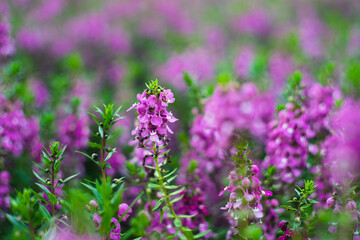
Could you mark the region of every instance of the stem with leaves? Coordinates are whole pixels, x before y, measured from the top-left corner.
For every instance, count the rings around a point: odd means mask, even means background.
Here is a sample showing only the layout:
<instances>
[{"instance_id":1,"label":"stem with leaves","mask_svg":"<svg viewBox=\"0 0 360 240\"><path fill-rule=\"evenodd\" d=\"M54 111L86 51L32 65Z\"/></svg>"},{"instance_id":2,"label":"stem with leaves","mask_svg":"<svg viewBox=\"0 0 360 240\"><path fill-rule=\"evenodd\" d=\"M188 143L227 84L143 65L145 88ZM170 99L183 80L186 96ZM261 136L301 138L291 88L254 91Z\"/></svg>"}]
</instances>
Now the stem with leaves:
<instances>
[{"instance_id":1,"label":"stem with leaves","mask_svg":"<svg viewBox=\"0 0 360 240\"><path fill-rule=\"evenodd\" d=\"M159 153L157 148L155 142L153 142L153 149L152 149L154 153L154 159L156 167L157 179L158 179L163 193L165 198L166 203L174 219L174 223L176 227L178 227L181 231L186 237L188 239L193 239L192 234L190 229L185 228L181 225L181 221L180 219L174 210L170 197L167 191L167 189L164 183L165 178L162 176L160 166L158 161L159 157Z\"/></svg>"},{"instance_id":2,"label":"stem with leaves","mask_svg":"<svg viewBox=\"0 0 360 240\"><path fill-rule=\"evenodd\" d=\"M60 167L61 163L65 158L63 155L66 149L66 146L61 146L59 142L54 142L50 147L50 153L45 147L42 153L42 157L43 163L46 169L34 162L34 163L42 172L49 177L45 180L37 173L34 170L33 172L35 176L39 181L39 183L36 183L44 192L48 199L48 201L40 195L34 192L39 199L47 204L51 205L51 214L54 218L55 214L55 207L59 200L55 193L57 188L61 185L65 183L78 175L79 173L73 175L63 180L57 177L58 172L60 171Z\"/></svg>"},{"instance_id":3,"label":"stem with leaves","mask_svg":"<svg viewBox=\"0 0 360 240\"><path fill-rule=\"evenodd\" d=\"M101 127L103 131L102 137L101 154L101 172L104 183L106 180L106 176L105 163L104 165L105 159L105 155L106 139L106 132L103 128L102 124L99 126Z\"/></svg>"},{"instance_id":4,"label":"stem with leaves","mask_svg":"<svg viewBox=\"0 0 360 240\"><path fill-rule=\"evenodd\" d=\"M311 206L316 203L318 203L317 201L310 198L309 198L311 194L315 192L316 186L312 180L306 181L305 179L304 184L304 188L302 188L298 186L294 189L298 197L294 197L291 201L290 199L288 202L293 204L293 206L289 205L282 205L282 207L288 210L296 212L295 213L295 218L293 224L292 231L297 230L297 231L301 228L301 224L305 221L310 218L312 210ZM305 230L304 228L303 234L307 234L306 228Z\"/></svg>"},{"instance_id":5,"label":"stem with leaves","mask_svg":"<svg viewBox=\"0 0 360 240\"><path fill-rule=\"evenodd\" d=\"M89 142L88 145L93 148L99 149L101 156L99 161L97 161L99 156L95 153L90 156L88 154L78 151L77 152L87 157L97 165L100 167L103 182L106 182L107 177L106 176L106 167L111 168L111 166L107 162L112 156L116 152L116 148L109 148L106 146L107 142L115 133L109 134L109 132L112 126L121 119L124 117L120 117L119 113L121 109L121 105L115 112L113 109L113 104L104 105L104 111L97 107L96 107L96 112L100 114L101 118L98 117L91 113L89 113L98 126L96 134L93 134L95 137L100 138L100 143L96 142ZM108 153L106 156L106 151Z\"/></svg>"}]
</instances>

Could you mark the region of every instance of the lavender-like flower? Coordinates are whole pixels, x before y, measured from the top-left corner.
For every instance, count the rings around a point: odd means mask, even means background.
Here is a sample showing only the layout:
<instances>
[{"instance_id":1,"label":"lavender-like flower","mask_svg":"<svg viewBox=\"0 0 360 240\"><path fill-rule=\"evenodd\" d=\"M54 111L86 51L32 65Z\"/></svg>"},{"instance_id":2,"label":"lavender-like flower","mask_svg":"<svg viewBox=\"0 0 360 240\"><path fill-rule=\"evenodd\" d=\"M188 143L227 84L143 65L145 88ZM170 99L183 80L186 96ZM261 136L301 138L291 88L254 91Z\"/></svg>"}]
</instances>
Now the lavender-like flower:
<instances>
[{"instance_id":1,"label":"lavender-like flower","mask_svg":"<svg viewBox=\"0 0 360 240\"><path fill-rule=\"evenodd\" d=\"M169 112L166 109L169 103L173 103L175 101L173 93L169 90L165 90L158 85L158 81L156 80L150 83L142 94L138 94L137 98L140 102L134 104L129 110L135 107L139 115L138 118L138 125L132 134L136 136L138 147L148 151L152 154L149 155L153 160L152 166L145 165L145 158L143 165L147 168L152 170L155 178L150 180L156 180L155 184L151 182L148 186L158 191L160 198L153 208L153 212L157 209L165 202L167 207L169 216L173 219L174 226L179 230L175 235L182 234L188 239L193 239L192 230L182 225L181 219L185 216L178 216L175 211L173 204L179 201L183 196L177 197L175 196L182 192L181 188L169 194L173 190L179 188L179 186L170 185L171 179L175 179L177 176L172 176L175 172L175 170L169 173L163 169L167 161L159 162L159 158L164 157L167 159L169 158L168 154L169 150L163 152L166 148L169 140L167 136L167 132L172 133L167 123L175 122L177 119Z\"/></svg>"},{"instance_id":2,"label":"lavender-like flower","mask_svg":"<svg viewBox=\"0 0 360 240\"><path fill-rule=\"evenodd\" d=\"M224 190L219 193L219 197L226 192L230 192L229 201L226 205L227 206L220 208L228 211L228 218L232 228L229 230L227 239L231 239L232 235L238 233L242 235L246 233L247 223L254 223L258 221L264 216L263 211L263 207L260 201L263 195L272 196L271 191L264 191L259 180L256 176L260 169L247 158L248 153L247 146L241 145L237 146L238 152L234 158L235 162L236 170L230 172L229 177L229 185Z\"/></svg>"},{"instance_id":3,"label":"lavender-like flower","mask_svg":"<svg viewBox=\"0 0 360 240\"><path fill-rule=\"evenodd\" d=\"M12 154L17 157L22 154L25 150L30 150L33 157L37 159L39 154L39 145L41 145L40 141L39 132L39 124L36 118L30 118L25 115L22 109L22 105L18 102L14 103L11 102L1 95L0 96L0 133L1 145L0 149L4 151L7 154ZM28 149L28 146L32 146L32 148Z\"/></svg>"},{"instance_id":4,"label":"lavender-like flower","mask_svg":"<svg viewBox=\"0 0 360 240\"><path fill-rule=\"evenodd\" d=\"M136 107L137 112L139 115L137 118L138 120L136 128L132 131L132 135L135 135L136 141L139 148L152 147L154 143L157 148L163 148L169 143L168 133L173 133L168 124L179 120L175 118L172 113L167 111L167 107L169 103L173 103L175 100L174 96L170 89L165 90L158 86L157 81L150 84L149 89L145 90L142 94L138 94L136 98L140 101L134 104L128 111Z\"/></svg>"}]
</instances>

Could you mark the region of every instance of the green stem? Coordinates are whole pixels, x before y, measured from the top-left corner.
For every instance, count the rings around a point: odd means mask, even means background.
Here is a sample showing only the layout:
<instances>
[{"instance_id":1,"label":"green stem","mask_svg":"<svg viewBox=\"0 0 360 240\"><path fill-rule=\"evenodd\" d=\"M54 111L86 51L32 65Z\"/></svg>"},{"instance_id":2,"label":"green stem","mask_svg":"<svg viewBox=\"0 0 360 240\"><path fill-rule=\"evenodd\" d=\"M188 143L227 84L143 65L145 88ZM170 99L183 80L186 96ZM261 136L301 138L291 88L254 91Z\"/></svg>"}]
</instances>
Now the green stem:
<instances>
[{"instance_id":1,"label":"green stem","mask_svg":"<svg viewBox=\"0 0 360 240\"><path fill-rule=\"evenodd\" d=\"M300 199L298 207L296 211L296 216L297 218L300 211L301 202L303 201L304 197L304 196L300 198L302 199Z\"/></svg>"},{"instance_id":2,"label":"green stem","mask_svg":"<svg viewBox=\"0 0 360 240\"><path fill-rule=\"evenodd\" d=\"M174 218L174 220L180 220L173 208L172 204L171 203L170 198L167 192L163 179L159 165L158 160L158 156L155 142L153 142L154 160L155 160L157 175L158 173L158 179L163 192L164 193L166 202ZM180 229L184 234L186 236L185 232L185 228L182 226L180 226ZM189 239L188 237L187 239Z\"/></svg>"},{"instance_id":3,"label":"green stem","mask_svg":"<svg viewBox=\"0 0 360 240\"><path fill-rule=\"evenodd\" d=\"M53 159L52 165L51 168L52 168L51 171L51 192L55 197L55 172L54 174L55 170L55 165L56 159ZM50 200L52 211L52 216L55 216L55 204L53 204Z\"/></svg>"},{"instance_id":4,"label":"green stem","mask_svg":"<svg viewBox=\"0 0 360 240\"><path fill-rule=\"evenodd\" d=\"M34 227L33 222L31 219L29 222L29 226L31 238L33 240L37 239L36 238L35 231Z\"/></svg>"},{"instance_id":5,"label":"green stem","mask_svg":"<svg viewBox=\"0 0 360 240\"><path fill-rule=\"evenodd\" d=\"M106 175L104 162L105 160L105 150L106 140L105 135L106 137L106 133L107 132L103 131L102 144L102 150L101 148L102 153L101 156L102 154L101 165L102 163L101 171L104 184L106 181Z\"/></svg>"}]
</instances>

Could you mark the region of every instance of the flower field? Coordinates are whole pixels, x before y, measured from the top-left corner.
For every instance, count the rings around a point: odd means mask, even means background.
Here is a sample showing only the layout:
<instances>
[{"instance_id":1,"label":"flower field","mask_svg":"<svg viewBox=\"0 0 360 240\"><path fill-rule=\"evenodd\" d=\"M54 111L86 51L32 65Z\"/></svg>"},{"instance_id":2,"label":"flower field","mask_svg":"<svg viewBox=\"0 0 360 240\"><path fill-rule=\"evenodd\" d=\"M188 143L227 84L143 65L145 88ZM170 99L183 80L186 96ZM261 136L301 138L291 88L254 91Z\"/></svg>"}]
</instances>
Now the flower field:
<instances>
[{"instance_id":1,"label":"flower field","mask_svg":"<svg viewBox=\"0 0 360 240\"><path fill-rule=\"evenodd\" d=\"M360 23L360 2L356 0L272 0L237 1L233 0L0 0L0 239L36 240L159 240L168 239L191 240L195 239L240 240L360 240Z\"/></svg>"}]
</instances>

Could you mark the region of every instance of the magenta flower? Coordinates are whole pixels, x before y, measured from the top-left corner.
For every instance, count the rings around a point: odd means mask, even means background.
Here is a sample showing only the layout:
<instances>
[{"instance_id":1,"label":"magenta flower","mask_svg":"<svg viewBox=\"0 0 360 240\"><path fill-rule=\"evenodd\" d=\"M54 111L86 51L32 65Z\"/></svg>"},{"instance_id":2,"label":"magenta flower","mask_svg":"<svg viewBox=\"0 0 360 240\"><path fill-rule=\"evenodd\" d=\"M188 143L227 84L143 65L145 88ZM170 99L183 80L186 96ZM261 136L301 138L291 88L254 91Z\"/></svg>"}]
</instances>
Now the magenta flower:
<instances>
[{"instance_id":1,"label":"magenta flower","mask_svg":"<svg viewBox=\"0 0 360 240\"><path fill-rule=\"evenodd\" d=\"M120 219L123 221L126 221L132 212L132 211L131 207L130 209L128 205L129 204L123 203L119 205L119 210L117 214L118 218ZM122 219L121 218L122 216L127 210L128 210L127 215L126 213ZM128 209L129 208L129 211Z\"/></svg>"},{"instance_id":2,"label":"magenta flower","mask_svg":"<svg viewBox=\"0 0 360 240\"><path fill-rule=\"evenodd\" d=\"M170 89L167 90L163 89L157 85L157 81L150 84L156 84L155 88L145 90L142 94L138 94L136 98L140 101L134 104L128 111L134 108L136 108L138 115L138 122L136 128L132 131L132 135L135 135L137 145L141 148L148 147L152 148L154 143L158 147L167 145L169 140L168 135L169 133L173 133L168 124L179 120L175 118L172 113L167 111L167 107L169 103L173 103L175 100L174 96ZM164 150L163 146L161 150Z\"/></svg>"},{"instance_id":3,"label":"magenta flower","mask_svg":"<svg viewBox=\"0 0 360 240\"><path fill-rule=\"evenodd\" d=\"M120 240L121 238L121 226L119 222L114 218L112 218L111 221L115 226L115 227L110 233L110 239L113 240Z\"/></svg>"}]
</instances>

